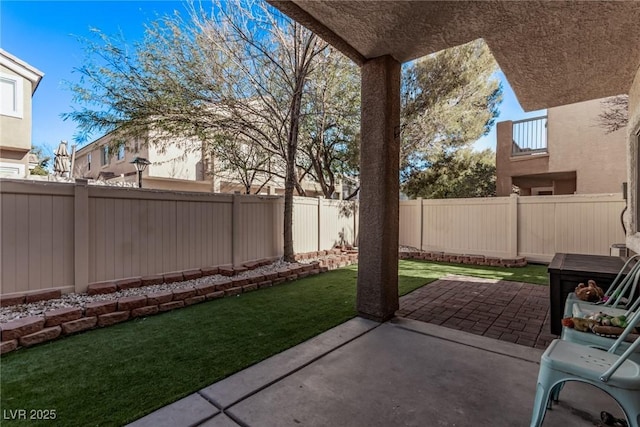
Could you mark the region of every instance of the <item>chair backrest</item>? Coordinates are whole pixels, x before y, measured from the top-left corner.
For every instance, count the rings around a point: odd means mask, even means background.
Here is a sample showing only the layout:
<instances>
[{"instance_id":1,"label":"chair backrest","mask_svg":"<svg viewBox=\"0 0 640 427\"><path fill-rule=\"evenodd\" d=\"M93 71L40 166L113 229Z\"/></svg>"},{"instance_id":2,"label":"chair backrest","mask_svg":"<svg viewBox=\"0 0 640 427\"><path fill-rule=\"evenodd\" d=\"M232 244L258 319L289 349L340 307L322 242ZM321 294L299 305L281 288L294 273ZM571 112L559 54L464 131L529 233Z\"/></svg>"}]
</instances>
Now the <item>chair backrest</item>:
<instances>
[{"instance_id":1,"label":"chair backrest","mask_svg":"<svg viewBox=\"0 0 640 427\"><path fill-rule=\"evenodd\" d=\"M640 338L637 338L622 355L620 355L617 361L600 376L600 381L606 382L633 352L640 348ZM628 324L621 335L616 340L608 351L610 353L614 353L617 349L625 340L629 334L633 332L638 325L640 325L640 312L634 312L628 320Z\"/></svg>"},{"instance_id":2,"label":"chair backrest","mask_svg":"<svg viewBox=\"0 0 640 427\"><path fill-rule=\"evenodd\" d=\"M624 296L628 294L630 298L635 297L638 283L638 274L640 271L640 261L635 259L640 257L640 254L636 254L629 258L625 263L608 289L605 293L605 297L608 298L604 305L615 307L619 304ZM631 270L623 277L625 269L633 261L637 261L631 268ZM630 285L632 287L628 293Z\"/></svg>"}]
</instances>

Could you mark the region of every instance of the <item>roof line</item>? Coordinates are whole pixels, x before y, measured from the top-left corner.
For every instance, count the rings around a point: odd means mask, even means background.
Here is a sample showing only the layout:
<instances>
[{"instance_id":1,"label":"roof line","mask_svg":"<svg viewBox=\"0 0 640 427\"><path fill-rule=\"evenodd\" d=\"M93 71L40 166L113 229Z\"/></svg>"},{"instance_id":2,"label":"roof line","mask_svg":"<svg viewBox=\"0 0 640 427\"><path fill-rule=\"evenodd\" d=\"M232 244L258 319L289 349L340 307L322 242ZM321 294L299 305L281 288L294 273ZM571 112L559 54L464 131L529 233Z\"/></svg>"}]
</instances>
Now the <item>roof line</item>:
<instances>
[{"instance_id":1,"label":"roof line","mask_svg":"<svg viewBox=\"0 0 640 427\"><path fill-rule=\"evenodd\" d=\"M23 77L31 81L34 85L31 93L34 94L44 74L43 72L34 67L22 60L11 54L0 47L0 63L11 70L17 73Z\"/></svg>"},{"instance_id":2,"label":"roof line","mask_svg":"<svg viewBox=\"0 0 640 427\"><path fill-rule=\"evenodd\" d=\"M359 66L362 66L368 59L364 56L337 34L321 23L310 14L292 1L288 0L267 0L267 2L289 17L312 31L324 40L340 51L352 60Z\"/></svg>"}]
</instances>

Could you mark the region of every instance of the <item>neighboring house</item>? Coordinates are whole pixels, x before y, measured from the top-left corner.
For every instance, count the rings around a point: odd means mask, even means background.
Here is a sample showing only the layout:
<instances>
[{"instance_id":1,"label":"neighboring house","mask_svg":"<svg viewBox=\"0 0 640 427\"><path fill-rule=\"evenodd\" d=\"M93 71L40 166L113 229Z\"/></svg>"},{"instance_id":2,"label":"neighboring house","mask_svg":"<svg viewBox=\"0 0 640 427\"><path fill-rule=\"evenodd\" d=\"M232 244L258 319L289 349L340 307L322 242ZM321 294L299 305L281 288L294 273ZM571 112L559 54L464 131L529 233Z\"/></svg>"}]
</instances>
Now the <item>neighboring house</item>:
<instances>
[{"instance_id":1,"label":"neighboring house","mask_svg":"<svg viewBox=\"0 0 640 427\"><path fill-rule=\"evenodd\" d=\"M29 173L29 154L32 147L31 143L32 127L32 97L38 86L44 74L37 69L0 48L0 130L0 177L25 178Z\"/></svg>"},{"instance_id":2,"label":"neighboring house","mask_svg":"<svg viewBox=\"0 0 640 427\"><path fill-rule=\"evenodd\" d=\"M201 141L185 139L166 144L161 147L150 141L156 140L157 135L147 135L141 138L117 141L114 133L110 133L77 150L75 157L73 177L100 180L108 182L137 182L137 173L131 161L136 157L142 157L151 162L142 175L144 188L168 190L224 193L245 192L244 185L228 171L221 171L217 162L204 152ZM284 194L284 183L282 179L272 177L267 184L259 188L265 179L257 179L251 193L270 194ZM305 181L303 185L308 196L321 195L320 187L313 182Z\"/></svg>"},{"instance_id":3,"label":"neighboring house","mask_svg":"<svg viewBox=\"0 0 640 427\"><path fill-rule=\"evenodd\" d=\"M555 195L609 193L621 193L622 183L627 181L627 173L625 168L620 166L626 164L626 143L627 133L625 128L608 134L598 124L598 117L602 110L601 99L549 108L546 116L525 120L500 122L497 126L497 145L496 154L497 196L506 196L513 192L513 186L518 187L521 195Z\"/></svg>"},{"instance_id":4,"label":"neighboring house","mask_svg":"<svg viewBox=\"0 0 640 427\"><path fill-rule=\"evenodd\" d=\"M136 157L142 157L152 162L143 173L143 187L147 188L183 191L191 191L212 192L212 181L205 176L201 152L182 149L176 145L169 145L164 151L148 143L148 135L134 140L117 141L114 133L110 133L99 138L95 141L77 150L74 163L73 177L116 182L137 182L137 171L131 161Z\"/></svg>"}]
</instances>

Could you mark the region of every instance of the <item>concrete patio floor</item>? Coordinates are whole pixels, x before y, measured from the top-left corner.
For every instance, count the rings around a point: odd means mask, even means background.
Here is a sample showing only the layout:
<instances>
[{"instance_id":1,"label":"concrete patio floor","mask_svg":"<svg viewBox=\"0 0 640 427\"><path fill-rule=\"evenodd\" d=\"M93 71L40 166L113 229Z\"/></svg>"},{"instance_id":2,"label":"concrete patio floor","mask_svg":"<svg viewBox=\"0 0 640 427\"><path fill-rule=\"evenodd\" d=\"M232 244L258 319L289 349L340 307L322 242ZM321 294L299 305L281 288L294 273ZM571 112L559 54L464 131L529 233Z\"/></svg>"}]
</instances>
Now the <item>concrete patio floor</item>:
<instances>
[{"instance_id":1,"label":"concrete patio floor","mask_svg":"<svg viewBox=\"0 0 640 427\"><path fill-rule=\"evenodd\" d=\"M233 375L134 422L129 426L196 426L217 427L240 426L260 427L277 426L466 426L529 426L541 350L418 321L400 318L381 324L360 318L355 318L314 338ZM603 409L621 417L621 412L613 400L598 389L572 382L563 389L560 404L546 414L544 427L599 426L599 414Z\"/></svg>"}]
</instances>

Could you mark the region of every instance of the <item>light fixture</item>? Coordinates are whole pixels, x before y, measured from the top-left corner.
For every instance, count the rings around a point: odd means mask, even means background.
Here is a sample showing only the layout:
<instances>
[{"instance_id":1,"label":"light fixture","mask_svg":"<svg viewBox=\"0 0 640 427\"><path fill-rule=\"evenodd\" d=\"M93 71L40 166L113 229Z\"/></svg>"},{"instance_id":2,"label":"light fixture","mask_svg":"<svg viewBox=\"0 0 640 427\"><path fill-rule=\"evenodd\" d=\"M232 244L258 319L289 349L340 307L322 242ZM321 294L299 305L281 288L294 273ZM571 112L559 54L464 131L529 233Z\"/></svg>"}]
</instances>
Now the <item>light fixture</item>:
<instances>
[{"instance_id":1,"label":"light fixture","mask_svg":"<svg viewBox=\"0 0 640 427\"><path fill-rule=\"evenodd\" d=\"M142 173L146 168L146 167L152 163L145 158L139 157L135 157L130 163L134 164L135 167L138 173L138 180L139 188L142 188Z\"/></svg>"}]
</instances>

